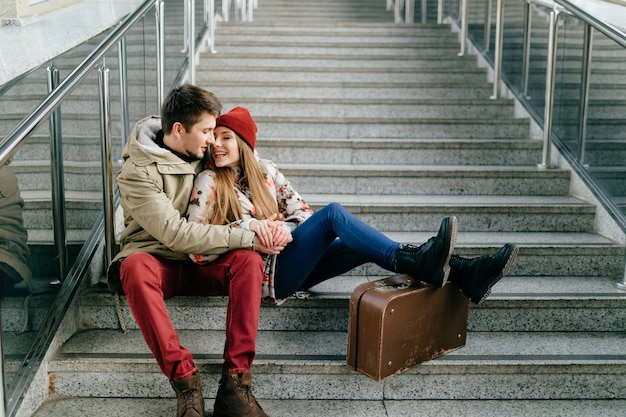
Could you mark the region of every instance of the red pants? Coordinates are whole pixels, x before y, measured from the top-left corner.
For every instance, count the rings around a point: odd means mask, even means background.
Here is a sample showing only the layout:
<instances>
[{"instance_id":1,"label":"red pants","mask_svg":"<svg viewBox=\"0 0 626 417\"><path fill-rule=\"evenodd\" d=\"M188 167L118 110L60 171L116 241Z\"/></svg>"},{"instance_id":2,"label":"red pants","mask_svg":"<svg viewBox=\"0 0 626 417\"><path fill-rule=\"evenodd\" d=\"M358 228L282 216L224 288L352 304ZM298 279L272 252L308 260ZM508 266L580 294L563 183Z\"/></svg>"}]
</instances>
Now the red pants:
<instances>
[{"instance_id":1,"label":"red pants","mask_svg":"<svg viewBox=\"0 0 626 417\"><path fill-rule=\"evenodd\" d=\"M120 270L121 283L129 305L144 338L163 372L170 381L186 378L197 372L191 353L181 345L166 308L164 300L176 295L191 296L228 295L223 372L243 372L250 369L255 355L263 274L263 264L260 255L251 250L240 249L232 251L221 256L211 264L203 266L194 264L190 261L178 261L168 260L142 252L134 253L123 260Z\"/></svg>"}]
</instances>

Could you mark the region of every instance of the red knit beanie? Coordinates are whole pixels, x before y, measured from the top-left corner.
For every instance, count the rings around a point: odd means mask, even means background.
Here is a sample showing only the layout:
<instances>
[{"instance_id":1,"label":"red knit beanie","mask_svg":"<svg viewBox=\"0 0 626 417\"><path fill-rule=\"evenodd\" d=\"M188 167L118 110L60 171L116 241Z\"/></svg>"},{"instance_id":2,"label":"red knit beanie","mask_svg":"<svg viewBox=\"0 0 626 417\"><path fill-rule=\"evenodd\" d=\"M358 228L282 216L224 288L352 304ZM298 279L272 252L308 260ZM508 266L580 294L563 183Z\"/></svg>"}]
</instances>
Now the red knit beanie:
<instances>
[{"instance_id":1,"label":"red knit beanie","mask_svg":"<svg viewBox=\"0 0 626 417\"><path fill-rule=\"evenodd\" d=\"M218 117L216 121L216 127L223 126L232 130L254 150L256 142L256 137L257 127L248 110L242 107L236 107L228 112Z\"/></svg>"}]
</instances>

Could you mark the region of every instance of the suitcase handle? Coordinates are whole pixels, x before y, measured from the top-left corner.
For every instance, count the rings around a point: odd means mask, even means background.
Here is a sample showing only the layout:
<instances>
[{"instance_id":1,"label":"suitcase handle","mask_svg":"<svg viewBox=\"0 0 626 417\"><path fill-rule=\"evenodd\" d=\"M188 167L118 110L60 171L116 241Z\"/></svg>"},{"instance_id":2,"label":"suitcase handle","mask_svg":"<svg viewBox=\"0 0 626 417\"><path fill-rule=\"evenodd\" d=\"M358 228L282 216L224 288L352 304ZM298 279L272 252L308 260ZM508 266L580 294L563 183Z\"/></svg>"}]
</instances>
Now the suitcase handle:
<instances>
[{"instance_id":1,"label":"suitcase handle","mask_svg":"<svg viewBox=\"0 0 626 417\"><path fill-rule=\"evenodd\" d=\"M379 289L399 289L408 288L413 285L413 278L407 275L395 275L382 280L376 281L376 287Z\"/></svg>"}]
</instances>

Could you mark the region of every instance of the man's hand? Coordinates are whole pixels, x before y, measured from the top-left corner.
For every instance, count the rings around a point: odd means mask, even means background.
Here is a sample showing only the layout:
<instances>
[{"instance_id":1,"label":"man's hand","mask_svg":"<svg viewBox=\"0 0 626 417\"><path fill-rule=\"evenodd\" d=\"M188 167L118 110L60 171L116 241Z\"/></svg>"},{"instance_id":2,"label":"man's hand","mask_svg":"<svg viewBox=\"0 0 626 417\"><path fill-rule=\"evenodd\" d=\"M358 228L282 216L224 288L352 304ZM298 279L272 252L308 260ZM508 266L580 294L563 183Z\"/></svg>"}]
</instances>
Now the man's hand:
<instances>
[{"instance_id":1,"label":"man's hand","mask_svg":"<svg viewBox=\"0 0 626 417\"><path fill-rule=\"evenodd\" d=\"M269 250L272 248L281 248L279 251L285 246L293 240L290 232L283 227L284 223L283 221L276 220L278 214L274 214L267 219L252 221L249 225L250 230L254 232L256 236L255 245L258 251L264 253L271 253L258 250L261 246Z\"/></svg>"},{"instance_id":2,"label":"man's hand","mask_svg":"<svg viewBox=\"0 0 626 417\"><path fill-rule=\"evenodd\" d=\"M260 253L272 255L278 255L284 248L284 246L274 246L270 247L266 246L260 242L255 242L255 250Z\"/></svg>"}]
</instances>

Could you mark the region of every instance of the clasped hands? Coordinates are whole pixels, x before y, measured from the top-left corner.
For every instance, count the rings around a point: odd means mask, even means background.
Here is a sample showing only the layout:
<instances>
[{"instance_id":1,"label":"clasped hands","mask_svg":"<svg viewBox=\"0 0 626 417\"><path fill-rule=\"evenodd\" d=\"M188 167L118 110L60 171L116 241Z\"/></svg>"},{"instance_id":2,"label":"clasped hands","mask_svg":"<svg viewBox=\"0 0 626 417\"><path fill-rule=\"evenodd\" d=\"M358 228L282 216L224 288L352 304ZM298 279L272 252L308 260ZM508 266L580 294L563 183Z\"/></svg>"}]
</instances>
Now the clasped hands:
<instances>
[{"instance_id":1,"label":"clasped hands","mask_svg":"<svg viewBox=\"0 0 626 417\"><path fill-rule=\"evenodd\" d=\"M264 220L254 220L249 223L249 229L255 233L255 248L257 252L268 254L279 254L285 247L289 243L293 240L291 233L283 226L284 222L281 220L277 220L277 214L275 214Z\"/></svg>"}]
</instances>

